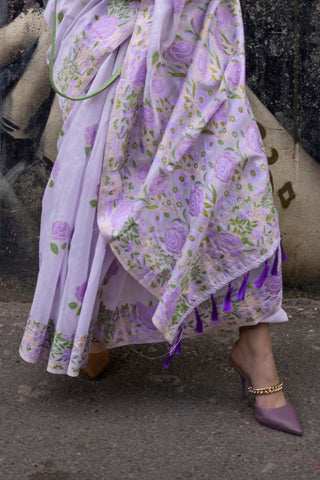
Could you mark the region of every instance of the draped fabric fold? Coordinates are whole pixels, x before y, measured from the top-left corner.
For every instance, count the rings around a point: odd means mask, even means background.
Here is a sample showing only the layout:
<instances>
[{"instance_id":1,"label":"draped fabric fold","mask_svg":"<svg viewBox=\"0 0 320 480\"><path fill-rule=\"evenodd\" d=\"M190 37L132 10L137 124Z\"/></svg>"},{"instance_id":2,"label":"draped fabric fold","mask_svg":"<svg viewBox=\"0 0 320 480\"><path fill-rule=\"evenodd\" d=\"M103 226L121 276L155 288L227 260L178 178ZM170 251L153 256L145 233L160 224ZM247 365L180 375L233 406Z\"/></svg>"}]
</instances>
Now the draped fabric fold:
<instances>
[{"instance_id":1,"label":"draped fabric fold","mask_svg":"<svg viewBox=\"0 0 320 480\"><path fill-rule=\"evenodd\" d=\"M281 308L281 262L276 255L277 266L258 289L255 284L263 272L265 261L270 258L270 266L280 241L277 213L273 205L267 162L256 123L245 93L245 64L243 30L239 0L88 0L58 0L58 22L54 75L57 88L74 98L95 91L122 65L122 76L104 92L82 103L60 98L64 124L58 142L59 152L44 196L40 244L40 271L35 295L20 352L24 359L33 363L39 358L49 358L48 371L76 376L87 359L89 341L92 333L110 348L127 344L167 340L172 346L177 339L218 328L231 328L260 321L285 321L286 317ZM54 0L49 0L45 15L51 26ZM223 310L227 294L228 312ZM245 276L245 286L238 295Z\"/></svg>"}]
</instances>

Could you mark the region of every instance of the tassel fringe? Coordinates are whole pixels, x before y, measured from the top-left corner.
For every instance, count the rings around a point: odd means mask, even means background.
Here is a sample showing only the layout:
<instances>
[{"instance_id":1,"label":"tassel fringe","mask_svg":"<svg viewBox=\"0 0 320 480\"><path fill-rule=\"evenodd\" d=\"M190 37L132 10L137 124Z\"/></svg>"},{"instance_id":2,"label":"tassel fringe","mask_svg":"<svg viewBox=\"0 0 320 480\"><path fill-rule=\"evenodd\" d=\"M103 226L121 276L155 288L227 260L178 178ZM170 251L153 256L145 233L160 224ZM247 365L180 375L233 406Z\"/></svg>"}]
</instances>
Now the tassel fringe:
<instances>
[{"instance_id":1,"label":"tassel fringe","mask_svg":"<svg viewBox=\"0 0 320 480\"><path fill-rule=\"evenodd\" d=\"M197 323L195 328L194 330L195 332L200 334L203 333L203 324L201 320L201 318L199 312L197 308L195 308L195 312L196 318Z\"/></svg>"},{"instance_id":2,"label":"tassel fringe","mask_svg":"<svg viewBox=\"0 0 320 480\"><path fill-rule=\"evenodd\" d=\"M211 293L210 297L212 306L212 310L211 319L213 322L219 321L219 319L217 307L216 303L214 299L214 297Z\"/></svg>"},{"instance_id":3,"label":"tassel fringe","mask_svg":"<svg viewBox=\"0 0 320 480\"><path fill-rule=\"evenodd\" d=\"M227 313L231 313L232 312L232 308L231 297L233 289L232 287L232 283L230 282L229 284L227 293L225 299L224 303L224 307L223 311Z\"/></svg>"},{"instance_id":4,"label":"tassel fringe","mask_svg":"<svg viewBox=\"0 0 320 480\"><path fill-rule=\"evenodd\" d=\"M237 297L239 301L243 301L245 299L245 295L248 281L249 275L250 273L248 272L244 275L243 280L238 293L238 297Z\"/></svg>"},{"instance_id":5,"label":"tassel fringe","mask_svg":"<svg viewBox=\"0 0 320 480\"><path fill-rule=\"evenodd\" d=\"M164 369L169 367L171 364L173 360L174 355L180 354L181 352L181 341L183 329L180 327L175 343L171 346L169 354L165 359L162 364Z\"/></svg>"},{"instance_id":6,"label":"tassel fringe","mask_svg":"<svg viewBox=\"0 0 320 480\"><path fill-rule=\"evenodd\" d=\"M279 249L278 247L275 253L275 257L272 269L271 271L271 275L273 276L277 276L278 275L278 271L279 255Z\"/></svg>"},{"instance_id":7,"label":"tassel fringe","mask_svg":"<svg viewBox=\"0 0 320 480\"><path fill-rule=\"evenodd\" d=\"M282 238L280 242L281 251L281 255L282 263L284 263L288 260L286 255L285 254L283 247Z\"/></svg>"},{"instance_id":8,"label":"tassel fringe","mask_svg":"<svg viewBox=\"0 0 320 480\"><path fill-rule=\"evenodd\" d=\"M174 355L181 354L181 341L183 329L180 327L175 343L171 346L169 354L163 362L163 368L167 368L171 365ZM227 313L232 313L232 304L231 299L233 290L232 283L230 281L225 298L223 311ZM268 260L266 260L263 271L258 279L254 284L257 288L261 288L264 284L267 278L270 268ZM242 283L239 289L237 298L240 302L244 300L250 272L248 272L244 275ZM198 309L195 307L196 325L194 331L199 334L203 333L203 324ZM212 306L212 311L211 318L213 322L219 321L217 306L213 295L211 293L210 297ZM272 276L278 276L279 258L279 248L276 249L274 261L271 271ZM282 242L281 240L280 245L280 249L282 262L286 262L287 258L284 252Z\"/></svg>"},{"instance_id":9,"label":"tassel fringe","mask_svg":"<svg viewBox=\"0 0 320 480\"><path fill-rule=\"evenodd\" d=\"M257 281L256 280L255 285L257 288L261 288L265 282L268 275L269 269L270 269L270 265L268 263L268 259L265 263L265 266L263 271L261 275Z\"/></svg>"}]
</instances>

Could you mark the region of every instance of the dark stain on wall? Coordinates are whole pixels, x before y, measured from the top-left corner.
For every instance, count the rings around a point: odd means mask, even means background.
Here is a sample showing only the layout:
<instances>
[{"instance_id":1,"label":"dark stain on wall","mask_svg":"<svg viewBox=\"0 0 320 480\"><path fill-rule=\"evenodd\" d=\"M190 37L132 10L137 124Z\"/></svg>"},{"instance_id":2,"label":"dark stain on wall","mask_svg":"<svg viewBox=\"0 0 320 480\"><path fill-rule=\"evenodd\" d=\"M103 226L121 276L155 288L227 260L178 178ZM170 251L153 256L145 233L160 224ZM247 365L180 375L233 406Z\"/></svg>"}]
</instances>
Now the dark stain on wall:
<instances>
[{"instance_id":1,"label":"dark stain on wall","mask_svg":"<svg viewBox=\"0 0 320 480\"><path fill-rule=\"evenodd\" d=\"M319 0L291 0L287 2L280 0L257 1L253 0L242 0L246 40L247 66L247 82L258 97L294 137L311 155L315 159L320 162L320 8Z\"/></svg>"}]
</instances>

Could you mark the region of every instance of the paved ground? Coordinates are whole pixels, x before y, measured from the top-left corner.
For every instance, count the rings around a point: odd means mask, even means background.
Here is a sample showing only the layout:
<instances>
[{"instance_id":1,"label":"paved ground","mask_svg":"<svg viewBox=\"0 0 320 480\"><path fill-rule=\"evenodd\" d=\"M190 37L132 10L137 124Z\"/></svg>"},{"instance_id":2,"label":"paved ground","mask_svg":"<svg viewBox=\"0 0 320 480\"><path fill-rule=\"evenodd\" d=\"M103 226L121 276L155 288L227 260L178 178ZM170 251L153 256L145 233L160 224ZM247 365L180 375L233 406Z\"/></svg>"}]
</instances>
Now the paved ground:
<instances>
[{"instance_id":1,"label":"paved ground","mask_svg":"<svg viewBox=\"0 0 320 480\"><path fill-rule=\"evenodd\" d=\"M45 373L45 364L29 365L19 359L17 352L29 306L28 303L0 302L0 383L0 476L1 480L201 480L292 480L311 480L320 478L320 409L319 364L320 342L319 328L320 296L290 291L284 305L292 318L289 324L276 326L273 330L274 348L279 370L285 383L287 394L298 411L305 433L301 438L268 429L255 421L250 401L240 402L237 376L229 369L226 359L237 334L226 332L186 341L183 346L183 353L167 371L162 370L160 361L152 361L142 358L129 347L113 351L111 368L98 380L93 381L83 376L77 379ZM153 357L163 353L164 345L138 347L140 351Z\"/></svg>"}]
</instances>

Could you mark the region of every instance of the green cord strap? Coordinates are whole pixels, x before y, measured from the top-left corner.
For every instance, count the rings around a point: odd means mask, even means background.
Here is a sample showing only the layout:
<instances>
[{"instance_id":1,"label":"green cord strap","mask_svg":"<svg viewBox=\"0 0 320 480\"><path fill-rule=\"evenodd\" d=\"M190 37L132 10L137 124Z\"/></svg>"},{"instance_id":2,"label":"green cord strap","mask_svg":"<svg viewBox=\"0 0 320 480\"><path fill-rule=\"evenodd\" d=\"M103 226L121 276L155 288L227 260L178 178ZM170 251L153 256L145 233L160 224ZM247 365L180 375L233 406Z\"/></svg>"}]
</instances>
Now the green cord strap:
<instances>
[{"instance_id":1,"label":"green cord strap","mask_svg":"<svg viewBox=\"0 0 320 480\"><path fill-rule=\"evenodd\" d=\"M54 79L54 72L53 74L55 52L56 42L57 16L57 0L55 0L54 9L53 19L52 38L52 44L50 56L49 67L50 80L53 90L59 95L67 99L74 101L80 101L88 99L93 97L97 95L103 91L111 85L121 74L123 66L121 65L109 79L99 88L90 94L86 96L75 98L69 96L60 91L55 84Z\"/></svg>"}]
</instances>

